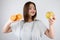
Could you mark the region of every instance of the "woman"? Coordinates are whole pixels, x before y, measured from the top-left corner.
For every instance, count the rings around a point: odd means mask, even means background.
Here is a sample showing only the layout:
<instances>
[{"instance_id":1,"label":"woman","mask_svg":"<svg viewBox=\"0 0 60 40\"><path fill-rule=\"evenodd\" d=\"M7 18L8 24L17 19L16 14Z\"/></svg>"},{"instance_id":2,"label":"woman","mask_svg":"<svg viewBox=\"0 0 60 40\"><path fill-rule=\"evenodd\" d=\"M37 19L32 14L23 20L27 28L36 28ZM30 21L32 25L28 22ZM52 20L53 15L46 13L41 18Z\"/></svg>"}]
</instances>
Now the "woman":
<instances>
[{"instance_id":1,"label":"woman","mask_svg":"<svg viewBox=\"0 0 60 40\"><path fill-rule=\"evenodd\" d=\"M51 39L54 38L54 29L53 29L53 25L55 20L54 19L55 19L55 17L52 18L52 19L47 20L49 21L49 29L46 28L46 26L40 20L37 20L35 19L37 14L36 5L33 2L30 2L31 1L28 2L24 5L24 9L23 9L23 16L24 16L24 20L21 21L14 21L14 22L12 22L11 21L9 22L3 27L3 31L4 33L8 33L13 31L17 35L18 38L18 40L40 40L43 33L48 37L51 38ZM54 18L54 19L53 18Z\"/></svg>"}]
</instances>

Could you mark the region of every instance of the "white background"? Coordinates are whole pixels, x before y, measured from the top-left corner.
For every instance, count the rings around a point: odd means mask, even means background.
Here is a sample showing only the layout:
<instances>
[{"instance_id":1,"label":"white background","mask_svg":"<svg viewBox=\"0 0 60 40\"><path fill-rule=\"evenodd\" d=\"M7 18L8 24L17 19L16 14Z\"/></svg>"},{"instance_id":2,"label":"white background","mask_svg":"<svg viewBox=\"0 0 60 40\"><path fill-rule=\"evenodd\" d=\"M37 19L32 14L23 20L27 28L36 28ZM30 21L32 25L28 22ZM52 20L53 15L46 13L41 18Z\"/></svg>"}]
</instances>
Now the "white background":
<instances>
[{"instance_id":1,"label":"white background","mask_svg":"<svg viewBox=\"0 0 60 40\"><path fill-rule=\"evenodd\" d=\"M53 11L55 13L56 17L56 21L54 25L55 34L55 38L53 40L60 40L60 0L25 0L27 1L23 0L0 0L0 13L1 11L0 16L0 40L17 40L17 38L13 33L13 32L6 34L2 33L2 29L4 25L8 20L11 15L16 13L20 13L23 14L23 8L24 4L28 1L31 1L35 3L37 8L37 19L38 19L42 20L47 27L49 27L48 22L48 21L45 16L46 12L49 11ZM50 39L44 35L42 39L43 40L51 40L53 39Z\"/></svg>"}]
</instances>

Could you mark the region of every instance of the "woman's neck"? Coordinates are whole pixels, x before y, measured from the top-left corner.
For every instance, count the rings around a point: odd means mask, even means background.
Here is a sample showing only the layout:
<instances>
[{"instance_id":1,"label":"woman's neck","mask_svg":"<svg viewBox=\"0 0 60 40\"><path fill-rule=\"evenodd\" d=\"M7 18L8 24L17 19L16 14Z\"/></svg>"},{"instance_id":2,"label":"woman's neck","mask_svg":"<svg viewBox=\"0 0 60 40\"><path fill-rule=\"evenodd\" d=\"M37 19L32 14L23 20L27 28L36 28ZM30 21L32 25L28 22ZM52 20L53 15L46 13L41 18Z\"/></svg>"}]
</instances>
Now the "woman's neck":
<instances>
[{"instance_id":1,"label":"woman's neck","mask_svg":"<svg viewBox=\"0 0 60 40\"><path fill-rule=\"evenodd\" d=\"M33 20L30 18L29 17L28 22L31 22Z\"/></svg>"},{"instance_id":2,"label":"woman's neck","mask_svg":"<svg viewBox=\"0 0 60 40\"><path fill-rule=\"evenodd\" d=\"M31 16L28 20L28 22L32 22L33 21ZM34 20L35 20L35 19L34 18Z\"/></svg>"},{"instance_id":3,"label":"woman's neck","mask_svg":"<svg viewBox=\"0 0 60 40\"><path fill-rule=\"evenodd\" d=\"M33 21L31 17L29 20L28 18L28 22L32 22ZM35 19L34 18L34 20L35 20Z\"/></svg>"}]
</instances>

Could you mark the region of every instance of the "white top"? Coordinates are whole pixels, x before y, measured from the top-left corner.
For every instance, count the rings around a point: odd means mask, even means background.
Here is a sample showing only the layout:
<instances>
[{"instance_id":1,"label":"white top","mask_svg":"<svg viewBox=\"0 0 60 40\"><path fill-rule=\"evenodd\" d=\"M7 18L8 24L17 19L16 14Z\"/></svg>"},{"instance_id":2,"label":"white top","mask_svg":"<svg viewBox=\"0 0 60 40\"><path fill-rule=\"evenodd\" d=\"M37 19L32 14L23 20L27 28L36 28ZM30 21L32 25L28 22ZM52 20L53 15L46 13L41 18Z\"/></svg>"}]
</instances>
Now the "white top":
<instances>
[{"instance_id":1,"label":"white top","mask_svg":"<svg viewBox=\"0 0 60 40\"><path fill-rule=\"evenodd\" d=\"M22 23L25 21L21 20L23 21L18 21L11 24L11 28L15 35L17 36L18 40L41 40L42 34L46 31L47 27L39 20L30 22ZM33 28L33 24L34 22L34 26Z\"/></svg>"}]
</instances>

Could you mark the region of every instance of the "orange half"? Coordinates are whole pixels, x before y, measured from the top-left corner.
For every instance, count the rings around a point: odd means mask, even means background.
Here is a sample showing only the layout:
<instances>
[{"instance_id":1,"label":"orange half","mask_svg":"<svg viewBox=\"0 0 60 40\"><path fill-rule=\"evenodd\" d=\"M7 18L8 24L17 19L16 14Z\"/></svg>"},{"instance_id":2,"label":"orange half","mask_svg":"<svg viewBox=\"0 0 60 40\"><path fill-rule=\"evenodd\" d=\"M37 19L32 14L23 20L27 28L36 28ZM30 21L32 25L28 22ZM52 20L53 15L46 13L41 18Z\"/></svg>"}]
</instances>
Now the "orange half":
<instances>
[{"instance_id":1,"label":"orange half","mask_svg":"<svg viewBox=\"0 0 60 40\"><path fill-rule=\"evenodd\" d=\"M23 19L22 18L22 14L15 14L17 15L13 15L9 18L13 21L15 21Z\"/></svg>"},{"instance_id":2,"label":"orange half","mask_svg":"<svg viewBox=\"0 0 60 40\"><path fill-rule=\"evenodd\" d=\"M49 19L53 17L54 13L49 11L47 12L46 13L46 18Z\"/></svg>"},{"instance_id":3,"label":"orange half","mask_svg":"<svg viewBox=\"0 0 60 40\"><path fill-rule=\"evenodd\" d=\"M9 18L13 21L17 20L16 19L16 15L13 15Z\"/></svg>"},{"instance_id":4,"label":"orange half","mask_svg":"<svg viewBox=\"0 0 60 40\"><path fill-rule=\"evenodd\" d=\"M18 14L16 15L17 19L17 20L21 20L22 18L22 14Z\"/></svg>"}]
</instances>

